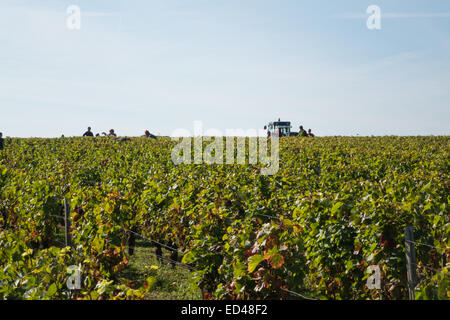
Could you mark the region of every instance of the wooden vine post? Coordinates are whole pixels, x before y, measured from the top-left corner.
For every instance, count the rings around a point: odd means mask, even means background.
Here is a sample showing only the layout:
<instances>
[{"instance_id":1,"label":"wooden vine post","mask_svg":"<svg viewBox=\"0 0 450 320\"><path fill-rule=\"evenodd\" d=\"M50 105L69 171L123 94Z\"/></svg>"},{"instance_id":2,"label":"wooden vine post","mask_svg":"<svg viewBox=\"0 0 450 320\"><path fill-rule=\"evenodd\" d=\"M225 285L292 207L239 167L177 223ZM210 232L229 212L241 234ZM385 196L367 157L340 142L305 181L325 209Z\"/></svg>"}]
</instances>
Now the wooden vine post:
<instances>
[{"instance_id":1,"label":"wooden vine post","mask_svg":"<svg viewBox=\"0 0 450 320\"><path fill-rule=\"evenodd\" d=\"M64 199L64 212L65 230L65 245L67 246L71 246L71 241L69 233L71 224L70 221L70 206L67 200L68 199Z\"/></svg>"},{"instance_id":2,"label":"wooden vine post","mask_svg":"<svg viewBox=\"0 0 450 320\"><path fill-rule=\"evenodd\" d=\"M134 252L136 240L135 231L136 233L137 229L138 228L134 227L130 230L128 237L128 252L130 256L134 254Z\"/></svg>"},{"instance_id":3,"label":"wooden vine post","mask_svg":"<svg viewBox=\"0 0 450 320\"><path fill-rule=\"evenodd\" d=\"M405 229L405 251L406 259L407 275L409 294L409 300L415 300L415 295L414 290L417 284L416 261L416 255L415 251L414 242L413 227L408 225Z\"/></svg>"}]
</instances>

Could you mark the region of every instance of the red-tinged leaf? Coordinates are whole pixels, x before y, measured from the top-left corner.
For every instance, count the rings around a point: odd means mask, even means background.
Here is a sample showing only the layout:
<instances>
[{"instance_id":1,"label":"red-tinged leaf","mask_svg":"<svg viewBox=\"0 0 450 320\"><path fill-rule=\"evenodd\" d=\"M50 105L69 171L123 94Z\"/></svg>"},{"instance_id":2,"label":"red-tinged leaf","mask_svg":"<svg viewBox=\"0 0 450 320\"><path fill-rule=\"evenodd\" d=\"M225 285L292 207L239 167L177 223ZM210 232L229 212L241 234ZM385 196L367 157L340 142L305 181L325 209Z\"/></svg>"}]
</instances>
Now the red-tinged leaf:
<instances>
[{"instance_id":1,"label":"red-tinged leaf","mask_svg":"<svg viewBox=\"0 0 450 320\"><path fill-rule=\"evenodd\" d=\"M272 267L275 269L281 268L281 267L284 263L285 262L284 257L280 254L276 254L272 256L269 261Z\"/></svg>"},{"instance_id":2,"label":"red-tinged leaf","mask_svg":"<svg viewBox=\"0 0 450 320\"><path fill-rule=\"evenodd\" d=\"M264 252L264 259L267 260L271 259L274 255L278 254L278 249L276 246L266 250Z\"/></svg>"}]
</instances>

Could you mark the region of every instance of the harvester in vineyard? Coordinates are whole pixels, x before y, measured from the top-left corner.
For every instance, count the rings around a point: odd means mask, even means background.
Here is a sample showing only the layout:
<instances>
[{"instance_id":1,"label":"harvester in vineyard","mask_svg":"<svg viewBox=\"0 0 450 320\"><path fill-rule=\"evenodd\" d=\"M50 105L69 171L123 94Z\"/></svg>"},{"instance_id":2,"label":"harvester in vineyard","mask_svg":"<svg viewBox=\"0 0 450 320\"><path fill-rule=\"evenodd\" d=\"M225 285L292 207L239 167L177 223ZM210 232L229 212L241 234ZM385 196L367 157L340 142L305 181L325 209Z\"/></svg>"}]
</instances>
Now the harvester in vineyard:
<instances>
[{"instance_id":1,"label":"harvester in vineyard","mask_svg":"<svg viewBox=\"0 0 450 320\"><path fill-rule=\"evenodd\" d=\"M268 125L263 128L268 131L268 136L276 136L280 137L291 136L297 136L300 134L297 132L292 132L291 130L292 126L290 121L280 121L280 117L278 120L279 121L271 122Z\"/></svg>"}]
</instances>

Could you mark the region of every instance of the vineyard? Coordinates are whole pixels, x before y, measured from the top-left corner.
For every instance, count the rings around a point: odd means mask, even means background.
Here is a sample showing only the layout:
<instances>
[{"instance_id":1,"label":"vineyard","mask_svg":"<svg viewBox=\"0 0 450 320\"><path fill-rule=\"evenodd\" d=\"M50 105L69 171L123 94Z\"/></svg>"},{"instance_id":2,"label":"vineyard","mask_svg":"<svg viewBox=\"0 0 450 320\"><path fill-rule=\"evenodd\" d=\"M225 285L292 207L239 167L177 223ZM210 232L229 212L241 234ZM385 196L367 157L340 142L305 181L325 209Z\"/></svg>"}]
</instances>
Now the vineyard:
<instances>
[{"instance_id":1,"label":"vineyard","mask_svg":"<svg viewBox=\"0 0 450 320\"><path fill-rule=\"evenodd\" d=\"M5 148L0 154L0 299L145 299L153 289L154 278L150 269L145 281L136 284L123 278L133 251L129 248L135 237L140 236L160 244L176 263L190 268L192 286L203 291L203 299L291 299L295 296L316 299L409 299L405 254L405 227L413 226L417 265L418 284L416 288L416 299L450 299L450 226L449 205L450 139L446 137L349 137L305 138L293 137L280 139L280 170L273 176L260 175L260 165L242 165L172 164L171 151L176 143L167 138L132 138L129 142L106 138L5 139ZM70 207L70 247L59 243L65 199ZM83 282L80 289L70 290L67 286L68 266L79 266ZM368 267L378 265L381 273L381 288L367 288Z\"/></svg>"}]
</instances>

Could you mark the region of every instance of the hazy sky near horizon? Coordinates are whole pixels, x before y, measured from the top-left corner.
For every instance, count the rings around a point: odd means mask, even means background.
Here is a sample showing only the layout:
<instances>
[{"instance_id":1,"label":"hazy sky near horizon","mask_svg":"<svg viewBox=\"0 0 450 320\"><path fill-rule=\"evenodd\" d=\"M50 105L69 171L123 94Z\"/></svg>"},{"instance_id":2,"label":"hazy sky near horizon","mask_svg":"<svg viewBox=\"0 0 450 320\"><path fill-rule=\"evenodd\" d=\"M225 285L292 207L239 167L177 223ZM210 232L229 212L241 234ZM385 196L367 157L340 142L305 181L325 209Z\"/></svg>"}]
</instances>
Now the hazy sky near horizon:
<instances>
[{"instance_id":1,"label":"hazy sky near horizon","mask_svg":"<svg viewBox=\"0 0 450 320\"><path fill-rule=\"evenodd\" d=\"M450 1L426 0L371 1L355 0L330 1L269 0L42 0L0 0L0 131L6 136L29 137L33 136L50 137L81 135L89 125L96 134L114 128L119 135L142 135L146 129L155 134L169 135L176 129L193 130L194 121L201 120L205 129L257 129L278 118L291 121L296 131L300 124L319 135L449 135L450 129ZM379 5L382 15L381 30L369 30L366 26L368 5ZM81 30L69 30L66 25L67 9L71 4L81 7Z\"/></svg>"}]
</instances>

